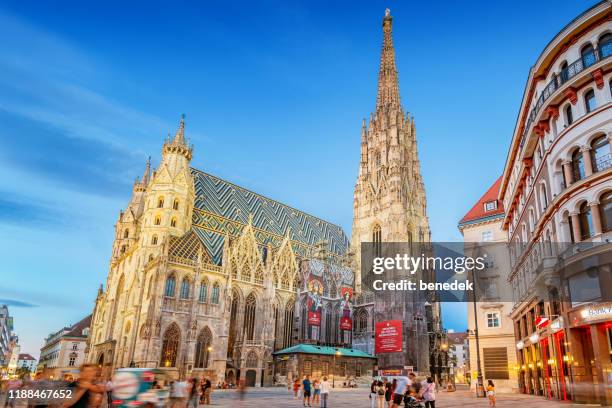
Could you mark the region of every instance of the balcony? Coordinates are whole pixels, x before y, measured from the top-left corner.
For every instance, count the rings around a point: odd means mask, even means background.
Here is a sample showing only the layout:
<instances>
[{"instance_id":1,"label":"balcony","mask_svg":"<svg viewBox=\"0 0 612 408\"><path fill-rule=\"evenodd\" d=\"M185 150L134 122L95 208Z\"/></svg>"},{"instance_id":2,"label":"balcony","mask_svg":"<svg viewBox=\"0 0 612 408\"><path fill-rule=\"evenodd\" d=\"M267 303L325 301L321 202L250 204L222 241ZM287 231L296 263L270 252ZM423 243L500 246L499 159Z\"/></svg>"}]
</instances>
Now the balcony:
<instances>
[{"instance_id":1,"label":"balcony","mask_svg":"<svg viewBox=\"0 0 612 408\"><path fill-rule=\"evenodd\" d=\"M177 299L169 297L164 297L163 302L162 309L163 311L176 312L189 313L191 309L191 300L187 299Z\"/></svg>"},{"instance_id":2,"label":"balcony","mask_svg":"<svg viewBox=\"0 0 612 408\"><path fill-rule=\"evenodd\" d=\"M607 43L589 53L584 55L579 59L568 65L559 75L555 75L543 90L530 113L521 138L520 147L522 148L528 136L531 127L544 104L555 92L569 81L585 70L591 67L597 63L603 61L612 56L612 43Z\"/></svg>"}]
</instances>

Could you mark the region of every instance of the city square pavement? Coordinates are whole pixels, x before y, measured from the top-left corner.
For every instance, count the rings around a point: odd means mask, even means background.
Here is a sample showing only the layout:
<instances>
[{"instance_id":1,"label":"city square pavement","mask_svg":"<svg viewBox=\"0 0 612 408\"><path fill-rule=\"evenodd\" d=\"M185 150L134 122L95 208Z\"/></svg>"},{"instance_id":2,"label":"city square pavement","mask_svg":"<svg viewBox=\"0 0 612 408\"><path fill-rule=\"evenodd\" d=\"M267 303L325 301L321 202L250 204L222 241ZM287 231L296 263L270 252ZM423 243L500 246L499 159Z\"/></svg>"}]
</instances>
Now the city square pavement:
<instances>
[{"instance_id":1,"label":"city square pavement","mask_svg":"<svg viewBox=\"0 0 612 408\"><path fill-rule=\"evenodd\" d=\"M298 408L302 407L302 401L293 398L293 394L288 392L287 388L256 388L248 389L241 399L240 392L233 390L214 391L212 397L212 406L220 407L269 408ZM555 401L549 401L543 398L518 394L498 394L497 403L497 408L511 407L516 408L521 407L546 408L580 406L584 407L585 405L572 404ZM346 407L359 408L369 408L368 388L350 389L341 389L335 388L330 394L328 408ZM484 398L475 398L473 393L466 390L459 390L455 392L441 392L437 393L436 408L453 407L461 408L472 407L488 407L488 400ZM318 408L317 404L312 406Z\"/></svg>"}]
</instances>

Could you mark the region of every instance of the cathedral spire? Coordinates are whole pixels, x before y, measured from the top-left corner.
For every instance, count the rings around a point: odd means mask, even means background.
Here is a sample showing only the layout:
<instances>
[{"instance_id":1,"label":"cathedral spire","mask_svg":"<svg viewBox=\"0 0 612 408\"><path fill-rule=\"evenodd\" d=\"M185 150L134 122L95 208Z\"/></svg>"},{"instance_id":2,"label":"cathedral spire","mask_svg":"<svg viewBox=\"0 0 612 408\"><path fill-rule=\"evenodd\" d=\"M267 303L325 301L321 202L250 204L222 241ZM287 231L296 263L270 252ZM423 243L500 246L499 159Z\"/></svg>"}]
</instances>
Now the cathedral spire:
<instances>
[{"instance_id":1,"label":"cathedral spire","mask_svg":"<svg viewBox=\"0 0 612 408\"><path fill-rule=\"evenodd\" d=\"M387 109L400 108L400 101L398 77L395 61L395 54L392 37L392 17L387 7L383 21L383 41L379 74L378 81L378 87L376 109L376 113Z\"/></svg>"},{"instance_id":2,"label":"cathedral spire","mask_svg":"<svg viewBox=\"0 0 612 408\"><path fill-rule=\"evenodd\" d=\"M178 128L174 138L173 143L186 145L185 144L184 128L184 124L185 114L182 114L181 117L179 124L179 128Z\"/></svg>"},{"instance_id":3,"label":"cathedral spire","mask_svg":"<svg viewBox=\"0 0 612 408\"><path fill-rule=\"evenodd\" d=\"M150 179L151 171L151 156L149 156L147 161L144 173L142 179L142 183L145 187L147 185Z\"/></svg>"}]
</instances>

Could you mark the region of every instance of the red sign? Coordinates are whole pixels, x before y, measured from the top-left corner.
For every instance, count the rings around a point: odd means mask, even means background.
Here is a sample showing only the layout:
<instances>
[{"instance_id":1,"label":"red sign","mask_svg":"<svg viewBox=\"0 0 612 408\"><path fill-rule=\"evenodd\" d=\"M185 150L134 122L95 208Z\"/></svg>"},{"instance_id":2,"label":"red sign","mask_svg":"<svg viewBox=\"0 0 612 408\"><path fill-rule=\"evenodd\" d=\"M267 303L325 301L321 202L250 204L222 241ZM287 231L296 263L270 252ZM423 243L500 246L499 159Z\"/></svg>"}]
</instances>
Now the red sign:
<instances>
[{"instance_id":1,"label":"red sign","mask_svg":"<svg viewBox=\"0 0 612 408\"><path fill-rule=\"evenodd\" d=\"M535 320L535 324L537 328L541 328L546 327L549 323L550 322L548 317L544 316L538 316Z\"/></svg>"},{"instance_id":2,"label":"red sign","mask_svg":"<svg viewBox=\"0 0 612 408\"><path fill-rule=\"evenodd\" d=\"M397 352L402 352L402 342L403 338L402 333L402 320L391 320L389 321L377 322L375 329L375 354Z\"/></svg>"},{"instance_id":3,"label":"red sign","mask_svg":"<svg viewBox=\"0 0 612 408\"><path fill-rule=\"evenodd\" d=\"M319 312L315 312L309 311L308 314L308 324L314 326L320 326L321 322L321 313Z\"/></svg>"},{"instance_id":4,"label":"red sign","mask_svg":"<svg viewBox=\"0 0 612 408\"><path fill-rule=\"evenodd\" d=\"M340 320L340 329L343 330L352 330L352 319L349 317L342 317Z\"/></svg>"}]
</instances>

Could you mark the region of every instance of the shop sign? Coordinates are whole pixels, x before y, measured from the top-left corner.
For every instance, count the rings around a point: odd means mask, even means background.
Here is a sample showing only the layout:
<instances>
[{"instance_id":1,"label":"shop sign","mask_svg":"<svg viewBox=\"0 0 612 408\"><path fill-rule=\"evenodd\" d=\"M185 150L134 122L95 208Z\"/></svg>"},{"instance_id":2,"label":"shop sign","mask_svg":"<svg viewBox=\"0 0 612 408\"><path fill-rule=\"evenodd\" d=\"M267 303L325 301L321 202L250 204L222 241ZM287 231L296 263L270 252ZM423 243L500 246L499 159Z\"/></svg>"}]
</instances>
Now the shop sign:
<instances>
[{"instance_id":1,"label":"shop sign","mask_svg":"<svg viewBox=\"0 0 612 408\"><path fill-rule=\"evenodd\" d=\"M551 322L550 326L553 333L563 329L563 317L560 317Z\"/></svg>"},{"instance_id":2,"label":"shop sign","mask_svg":"<svg viewBox=\"0 0 612 408\"><path fill-rule=\"evenodd\" d=\"M603 304L595 304L587 306L580 311L580 315L583 321L599 320L604 319L608 319L612 318L612 303L605 303Z\"/></svg>"}]
</instances>

